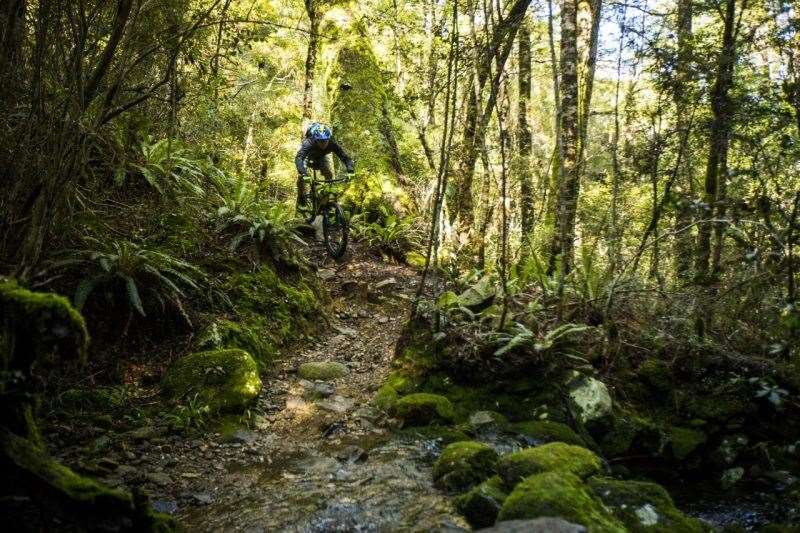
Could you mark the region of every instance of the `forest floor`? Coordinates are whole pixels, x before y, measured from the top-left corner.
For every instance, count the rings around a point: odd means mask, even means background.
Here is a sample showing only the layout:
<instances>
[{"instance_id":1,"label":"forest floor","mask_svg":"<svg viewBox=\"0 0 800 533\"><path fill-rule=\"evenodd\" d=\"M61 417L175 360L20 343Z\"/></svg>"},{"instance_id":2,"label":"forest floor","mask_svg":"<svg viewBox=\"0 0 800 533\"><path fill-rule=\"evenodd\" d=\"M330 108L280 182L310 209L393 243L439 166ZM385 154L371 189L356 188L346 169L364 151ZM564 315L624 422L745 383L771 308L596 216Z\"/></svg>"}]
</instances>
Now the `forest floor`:
<instances>
[{"instance_id":1,"label":"forest floor","mask_svg":"<svg viewBox=\"0 0 800 533\"><path fill-rule=\"evenodd\" d=\"M248 426L218 427L199 434L171 434L166 427L148 425L120 434L98 428L77 433L87 436L55 450L57 456L69 465L97 476L111 485L137 487L148 494L155 508L177 516L189 530L290 531L370 531L390 529L439 530L469 529L445 495L433 487L430 470L440 443L394 432L391 423L368 403L389 372L394 349L418 283L418 273L408 267L357 255L340 265L325 263L316 272L331 292L328 327L313 340L284 357L266 377ZM346 365L348 374L330 381L301 380L296 371L302 362L333 361ZM50 428L61 435L68 427Z\"/></svg>"}]
</instances>

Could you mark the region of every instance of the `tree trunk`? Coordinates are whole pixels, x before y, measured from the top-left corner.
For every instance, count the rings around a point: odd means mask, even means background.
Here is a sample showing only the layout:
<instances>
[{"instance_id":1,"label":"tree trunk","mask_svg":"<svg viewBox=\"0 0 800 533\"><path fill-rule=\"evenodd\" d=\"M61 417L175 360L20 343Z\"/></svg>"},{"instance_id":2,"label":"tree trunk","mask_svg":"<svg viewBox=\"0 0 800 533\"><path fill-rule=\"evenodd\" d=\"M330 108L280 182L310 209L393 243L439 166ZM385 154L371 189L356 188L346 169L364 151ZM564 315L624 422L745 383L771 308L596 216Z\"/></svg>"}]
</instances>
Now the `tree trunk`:
<instances>
[{"instance_id":1,"label":"tree trunk","mask_svg":"<svg viewBox=\"0 0 800 533\"><path fill-rule=\"evenodd\" d=\"M689 133L688 119L689 113L689 104L688 93L691 81L690 66L692 51L692 30L693 4L692 0L678 0L677 13L677 33L678 47L673 85L674 89L673 99L676 113L676 128L681 147L687 145ZM691 160L688 150L683 152L681 165L678 169L676 198L677 206L674 229L676 233L674 252L675 271L679 279L684 279L690 274L693 240L692 233L684 229L692 223L691 199L694 189Z\"/></svg>"},{"instance_id":2,"label":"tree trunk","mask_svg":"<svg viewBox=\"0 0 800 533\"><path fill-rule=\"evenodd\" d=\"M722 218L725 214L724 199L727 168L727 158L731 128L732 104L729 92L733 82L733 73L736 57L734 25L736 16L735 0L725 0L724 28L721 48L717 64L717 73L711 96L711 104L713 117L710 129L710 143L706 171L704 200L705 208L704 219ZM720 222L714 223L715 243L714 261L711 265L711 244L712 224L707 222L699 224L696 266L696 273L700 280L707 281L712 274L718 274L720 269L720 258L724 224Z\"/></svg>"},{"instance_id":3,"label":"tree trunk","mask_svg":"<svg viewBox=\"0 0 800 533\"><path fill-rule=\"evenodd\" d=\"M315 75L315 70L318 46L319 16L315 0L305 0L305 6L309 19L310 26L309 41L307 51L305 66L305 75L302 116L304 123L313 117L313 87Z\"/></svg>"},{"instance_id":4,"label":"tree trunk","mask_svg":"<svg viewBox=\"0 0 800 533\"><path fill-rule=\"evenodd\" d=\"M577 45L577 7L576 0L563 0L561 19L560 67L561 75L561 106L560 129L563 158L563 178L560 184L556 215L556 226L550 249L550 271L554 270L556 262L560 258L562 271L565 275L571 270L574 259L575 222L580 183L579 178L578 153L579 136L578 127L578 88L577 65L578 60Z\"/></svg>"},{"instance_id":5,"label":"tree trunk","mask_svg":"<svg viewBox=\"0 0 800 533\"><path fill-rule=\"evenodd\" d=\"M532 147L530 127L528 121L528 115L530 104L531 82L531 49L530 32L527 22L523 21L519 31L518 57L519 65L518 92L518 128L517 137L518 159L518 167L520 186L520 218L522 245L521 253L524 258L530 253L530 241L534 223L534 212L533 189L531 166Z\"/></svg>"}]
</instances>

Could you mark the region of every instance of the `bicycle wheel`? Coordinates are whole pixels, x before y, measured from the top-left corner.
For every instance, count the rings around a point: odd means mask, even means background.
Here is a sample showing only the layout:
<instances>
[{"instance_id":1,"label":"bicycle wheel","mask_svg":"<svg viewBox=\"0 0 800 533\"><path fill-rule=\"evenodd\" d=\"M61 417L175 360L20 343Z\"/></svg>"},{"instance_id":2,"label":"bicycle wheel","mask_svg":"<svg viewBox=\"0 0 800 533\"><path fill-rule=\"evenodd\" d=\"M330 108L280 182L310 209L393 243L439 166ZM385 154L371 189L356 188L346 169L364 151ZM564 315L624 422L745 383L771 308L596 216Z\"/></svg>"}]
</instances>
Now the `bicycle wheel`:
<instances>
[{"instance_id":1,"label":"bicycle wheel","mask_svg":"<svg viewBox=\"0 0 800 533\"><path fill-rule=\"evenodd\" d=\"M323 233L327 250L330 255L336 259L341 258L345 252L348 240L348 225L342 209L337 203L328 204L321 210L323 227Z\"/></svg>"}]
</instances>

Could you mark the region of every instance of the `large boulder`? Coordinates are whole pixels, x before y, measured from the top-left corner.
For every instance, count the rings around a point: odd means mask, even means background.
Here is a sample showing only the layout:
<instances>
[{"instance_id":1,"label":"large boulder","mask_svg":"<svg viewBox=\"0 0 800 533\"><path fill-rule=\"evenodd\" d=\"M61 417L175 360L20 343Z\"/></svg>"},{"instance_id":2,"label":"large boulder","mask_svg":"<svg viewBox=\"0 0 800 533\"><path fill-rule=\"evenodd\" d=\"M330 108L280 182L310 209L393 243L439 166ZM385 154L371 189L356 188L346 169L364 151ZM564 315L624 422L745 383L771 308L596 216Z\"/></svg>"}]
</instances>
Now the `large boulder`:
<instances>
[{"instance_id":1,"label":"large boulder","mask_svg":"<svg viewBox=\"0 0 800 533\"><path fill-rule=\"evenodd\" d=\"M256 362L249 353L239 349L226 349L192 353L178 360L169 367L162 380L162 385L166 392L174 398L179 399L196 397L196 401L207 406L212 412L241 410L257 397L262 385Z\"/></svg>"},{"instance_id":2,"label":"large boulder","mask_svg":"<svg viewBox=\"0 0 800 533\"><path fill-rule=\"evenodd\" d=\"M486 479L493 474L498 455L492 448L483 443L472 441L453 442L445 448L433 468L433 475L435 483L440 487L450 490L465 490Z\"/></svg>"},{"instance_id":3,"label":"large boulder","mask_svg":"<svg viewBox=\"0 0 800 533\"><path fill-rule=\"evenodd\" d=\"M639 481L625 481L602 478L591 478L588 483L592 491L614 515L619 520L632 532L661 532L666 533L676 531L688 533L703 532L709 529L698 520L688 517L678 510L666 490L655 483Z\"/></svg>"},{"instance_id":4,"label":"large boulder","mask_svg":"<svg viewBox=\"0 0 800 533\"><path fill-rule=\"evenodd\" d=\"M586 376L578 376L570 381L568 385L568 394L570 401L570 406L574 417L583 424L587 424L598 421L612 414L613 406L611 397L605 384L597 379Z\"/></svg>"},{"instance_id":5,"label":"large boulder","mask_svg":"<svg viewBox=\"0 0 800 533\"><path fill-rule=\"evenodd\" d=\"M540 446L528 448L503 456L498 463L497 472L509 488L523 478L535 474L554 471L565 472L584 478L600 472L601 464L599 457L588 449L559 442L554 442Z\"/></svg>"},{"instance_id":6,"label":"large boulder","mask_svg":"<svg viewBox=\"0 0 800 533\"><path fill-rule=\"evenodd\" d=\"M417 426L440 422L449 423L454 419L454 410L450 401L446 398L439 395L428 393L415 393L400 398L395 402L390 411L394 417L400 419L408 426Z\"/></svg>"},{"instance_id":7,"label":"large boulder","mask_svg":"<svg viewBox=\"0 0 800 533\"><path fill-rule=\"evenodd\" d=\"M490 276L485 276L470 286L457 297L458 304L461 306L476 312L480 311L491 305L495 298L496 294L496 289Z\"/></svg>"},{"instance_id":8,"label":"large boulder","mask_svg":"<svg viewBox=\"0 0 800 533\"><path fill-rule=\"evenodd\" d=\"M553 471L529 476L518 484L506 499L498 516L498 522L519 519L533 519L543 517L558 517L589 528L594 533L623 533L627 530L594 495L578 476L564 471Z\"/></svg>"}]
</instances>

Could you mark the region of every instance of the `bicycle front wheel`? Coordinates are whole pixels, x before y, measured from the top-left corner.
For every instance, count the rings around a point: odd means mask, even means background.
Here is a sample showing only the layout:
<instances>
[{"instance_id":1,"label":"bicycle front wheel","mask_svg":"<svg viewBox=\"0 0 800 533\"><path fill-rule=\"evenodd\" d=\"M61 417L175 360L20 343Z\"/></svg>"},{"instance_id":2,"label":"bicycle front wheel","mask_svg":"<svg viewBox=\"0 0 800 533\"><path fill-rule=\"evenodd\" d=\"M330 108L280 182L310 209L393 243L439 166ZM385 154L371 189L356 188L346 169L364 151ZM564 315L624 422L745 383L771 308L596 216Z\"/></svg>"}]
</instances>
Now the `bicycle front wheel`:
<instances>
[{"instance_id":1,"label":"bicycle front wheel","mask_svg":"<svg viewBox=\"0 0 800 533\"><path fill-rule=\"evenodd\" d=\"M333 258L338 259L342 257L345 253L348 241L348 225L342 209L338 204L333 203L325 206L321 211L322 217L323 233L327 250Z\"/></svg>"}]
</instances>

